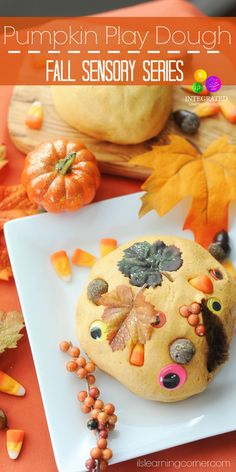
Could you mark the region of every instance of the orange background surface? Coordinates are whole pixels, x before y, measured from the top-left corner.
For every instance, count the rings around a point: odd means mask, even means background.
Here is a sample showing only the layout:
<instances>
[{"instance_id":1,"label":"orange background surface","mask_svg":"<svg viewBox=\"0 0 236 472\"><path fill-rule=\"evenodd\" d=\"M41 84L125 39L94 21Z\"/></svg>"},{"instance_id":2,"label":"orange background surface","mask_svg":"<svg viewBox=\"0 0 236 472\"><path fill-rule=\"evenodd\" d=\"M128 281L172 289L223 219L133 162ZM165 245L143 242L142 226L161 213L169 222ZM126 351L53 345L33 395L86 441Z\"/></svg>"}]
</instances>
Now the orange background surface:
<instances>
[{"instance_id":1,"label":"orange background surface","mask_svg":"<svg viewBox=\"0 0 236 472\"><path fill-rule=\"evenodd\" d=\"M27 395L22 398L10 396L0 393L0 408L4 409L7 414L10 428L21 428L25 430L26 435L22 453L17 461L11 461L6 454L5 432L0 432L0 470L7 472L53 472L57 471L52 449L34 365L26 332L17 349L8 351L0 356L0 369L5 371L20 381L27 388ZM179 461L183 460L190 461L231 461L231 466L226 470L232 472L236 471L236 452L235 448L236 432L233 432L174 448L147 456L144 458L153 461ZM6 120L8 105L12 90L10 86L0 87L0 142L6 143L8 148L9 165L1 172L0 184L11 184L18 183L23 164L24 156L15 149L8 136ZM151 2L147 5L131 9L131 15L170 15L182 15L191 16L197 14L197 10L181 0L169 0L169 2ZM103 176L102 183L96 197L96 201L138 191L140 187L140 182L123 178ZM13 280L11 283L0 282L0 309L8 310L21 308ZM111 472L132 472L146 470L137 467L136 458L131 461L121 463L110 467ZM182 470L190 472L210 471L227 472L224 467L211 468L191 466ZM179 470L173 465L159 470L156 466L146 469L154 471L167 470L171 472ZM65 428L70 435L70 425L65 423ZM123 14L128 14L129 10L125 9ZM236 372L232 372L233 377Z\"/></svg>"}]
</instances>

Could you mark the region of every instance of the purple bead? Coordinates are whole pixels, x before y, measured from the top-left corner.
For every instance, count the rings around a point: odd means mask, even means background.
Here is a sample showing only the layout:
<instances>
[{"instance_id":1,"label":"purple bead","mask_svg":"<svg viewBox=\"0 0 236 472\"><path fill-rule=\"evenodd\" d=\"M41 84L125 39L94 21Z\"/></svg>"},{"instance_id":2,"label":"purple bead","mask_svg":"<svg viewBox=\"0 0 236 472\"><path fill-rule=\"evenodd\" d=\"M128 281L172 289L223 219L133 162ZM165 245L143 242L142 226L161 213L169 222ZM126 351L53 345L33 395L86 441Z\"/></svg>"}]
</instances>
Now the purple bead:
<instances>
[{"instance_id":1,"label":"purple bead","mask_svg":"<svg viewBox=\"0 0 236 472\"><path fill-rule=\"evenodd\" d=\"M219 77L215 76L209 76L206 80L206 87L209 92L214 92L212 93L219 91L222 85L221 79Z\"/></svg>"}]
</instances>

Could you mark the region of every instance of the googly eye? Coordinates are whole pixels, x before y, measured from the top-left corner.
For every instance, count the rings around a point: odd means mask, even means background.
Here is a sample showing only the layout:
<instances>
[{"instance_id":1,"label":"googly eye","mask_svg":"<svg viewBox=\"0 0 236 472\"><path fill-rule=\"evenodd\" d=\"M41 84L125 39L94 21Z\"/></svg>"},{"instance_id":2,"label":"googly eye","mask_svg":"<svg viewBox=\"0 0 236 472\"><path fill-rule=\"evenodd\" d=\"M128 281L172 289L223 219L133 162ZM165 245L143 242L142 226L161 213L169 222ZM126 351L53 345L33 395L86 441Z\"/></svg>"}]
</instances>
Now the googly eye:
<instances>
[{"instance_id":1,"label":"googly eye","mask_svg":"<svg viewBox=\"0 0 236 472\"><path fill-rule=\"evenodd\" d=\"M179 365L173 364L169 364L161 370L158 377L158 381L161 386L161 387L174 390L181 387L185 383L187 376L187 374L185 368Z\"/></svg>"},{"instance_id":2,"label":"googly eye","mask_svg":"<svg viewBox=\"0 0 236 472\"><path fill-rule=\"evenodd\" d=\"M210 275L216 280L221 280L223 279L223 275L221 271L218 269L212 269L210 270L209 271Z\"/></svg>"},{"instance_id":3,"label":"googly eye","mask_svg":"<svg viewBox=\"0 0 236 472\"><path fill-rule=\"evenodd\" d=\"M100 342L105 341L107 336L107 329L106 325L103 321L99 320L95 320L90 326L90 335L95 341Z\"/></svg>"},{"instance_id":4,"label":"googly eye","mask_svg":"<svg viewBox=\"0 0 236 472\"><path fill-rule=\"evenodd\" d=\"M155 322L151 323L152 327L157 328L161 328L166 322L166 317L164 313L159 311L158 313L157 311L156 318Z\"/></svg>"},{"instance_id":5,"label":"googly eye","mask_svg":"<svg viewBox=\"0 0 236 472\"><path fill-rule=\"evenodd\" d=\"M210 311L211 311L215 314L219 314L222 310L222 306L220 301L216 298L210 298L207 302L207 306Z\"/></svg>"}]
</instances>

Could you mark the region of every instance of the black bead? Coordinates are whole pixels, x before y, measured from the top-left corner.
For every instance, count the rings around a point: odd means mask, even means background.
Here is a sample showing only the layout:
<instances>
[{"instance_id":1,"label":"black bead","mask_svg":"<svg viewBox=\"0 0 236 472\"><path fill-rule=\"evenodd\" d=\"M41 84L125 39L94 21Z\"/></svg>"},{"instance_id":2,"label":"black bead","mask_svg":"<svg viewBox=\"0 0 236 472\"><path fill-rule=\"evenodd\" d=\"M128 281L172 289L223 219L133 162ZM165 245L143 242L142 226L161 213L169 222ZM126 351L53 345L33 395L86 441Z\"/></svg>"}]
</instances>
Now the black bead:
<instances>
[{"instance_id":1,"label":"black bead","mask_svg":"<svg viewBox=\"0 0 236 472\"><path fill-rule=\"evenodd\" d=\"M163 385L168 389L176 388L178 385L180 381L180 380L179 376L175 373L170 373L166 375L165 376L163 379Z\"/></svg>"},{"instance_id":2,"label":"black bead","mask_svg":"<svg viewBox=\"0 0 236 472\"><path fill-rule=\"evenodd\" d=\"M218 261L221 262L225 259L226 259L226 253L220 243L217 242L212 242L208 248L208 250L213 257Z\"/></svg>"},{"instance_id":3,"label":"black bead","mask_svg":"<svg viewBox=\"0 0 236 472\"><path fill-rule=\"evenodd\" d=\"M178 110L173 113L173 117L175 122L181 129L181 130L187 134L194 134L197 132L200 125L200 119L197 114L194 113L187 110Z\"/></svg>"},{"instance_id":4,"label":"black bead","mask_svg":"<svg viewBox=\"0 0 236 472\"><path fill-rule=\"evenodd\" d=\"M88 419L87 425L88 429L92 430L96 430L98 428L98 424L99 424L97 419L90 419L89 421Z\"/></svg>"},{"instance_id":5,"label":"black bead","mask_svg":"<svg viewBox=\"0 0 236 472\"><path fill-rule=\"evenodd\" d=\"M229 237L228 233L224 230L223 230L219 232L214 236L213 243L217 243L222 247L226 254L228 254L230 251Z\"/></svg>"}]
</instances>

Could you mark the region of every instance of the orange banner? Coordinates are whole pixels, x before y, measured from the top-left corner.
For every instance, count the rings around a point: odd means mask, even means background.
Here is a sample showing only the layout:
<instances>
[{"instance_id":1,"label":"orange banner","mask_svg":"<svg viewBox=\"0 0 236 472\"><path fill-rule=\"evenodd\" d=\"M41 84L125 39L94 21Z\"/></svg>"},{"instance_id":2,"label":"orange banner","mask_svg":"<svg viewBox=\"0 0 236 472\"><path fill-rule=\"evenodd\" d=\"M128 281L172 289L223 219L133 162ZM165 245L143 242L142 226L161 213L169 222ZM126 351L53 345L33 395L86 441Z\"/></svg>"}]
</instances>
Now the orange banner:
<instances>
[{"instance_id":1,"label":"orange banner","mask_svg":"<svg viewBox=\"0 0 236 472\"><path fill-rule=\"evenodd\" d=\"M159 84L180 85L189 84L201 87L207 77L209 87L217 89L222 85L236 84L236 18L104 18L92 17L70 18L17 18L0 18L0 62L1 66L0 85L10 84L33 85L37 84L72 85L108 85L131 84L155 85ZM196 74L199 70L204 72Z\"/></svg>"}]
</instances>

